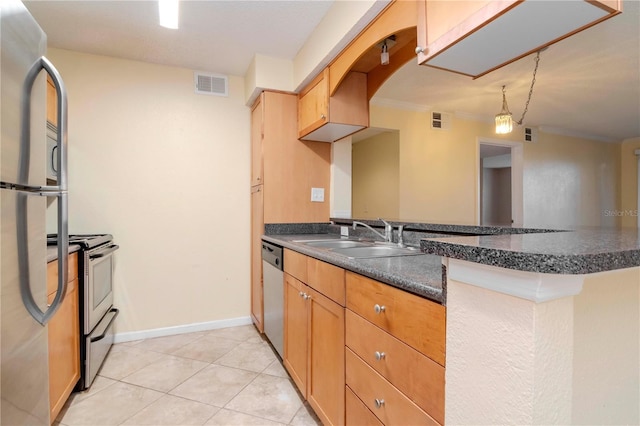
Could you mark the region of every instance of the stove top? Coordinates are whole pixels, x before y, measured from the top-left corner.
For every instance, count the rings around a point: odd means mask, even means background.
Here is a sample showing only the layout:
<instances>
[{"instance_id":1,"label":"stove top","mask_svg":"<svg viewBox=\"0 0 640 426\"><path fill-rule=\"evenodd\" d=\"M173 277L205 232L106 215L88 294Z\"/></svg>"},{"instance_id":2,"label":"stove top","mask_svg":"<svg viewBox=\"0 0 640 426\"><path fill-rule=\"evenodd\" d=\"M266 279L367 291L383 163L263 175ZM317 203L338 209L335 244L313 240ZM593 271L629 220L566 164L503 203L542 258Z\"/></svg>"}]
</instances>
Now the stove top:
<instances>
[{"instance_id":1,"label":"stove top","mask_svg":"<svg viewBox=\"0 0 640 426\"><path fill-rule=\"evenodd\" d=\"M81 245L85 249L97 247L101 245L109 242L113 240L113 236L110 234L78 234L74 235L69 235L69 243ZM57 234L47 234L47 245L57 245Z\"/></svg>"}]
</instances>

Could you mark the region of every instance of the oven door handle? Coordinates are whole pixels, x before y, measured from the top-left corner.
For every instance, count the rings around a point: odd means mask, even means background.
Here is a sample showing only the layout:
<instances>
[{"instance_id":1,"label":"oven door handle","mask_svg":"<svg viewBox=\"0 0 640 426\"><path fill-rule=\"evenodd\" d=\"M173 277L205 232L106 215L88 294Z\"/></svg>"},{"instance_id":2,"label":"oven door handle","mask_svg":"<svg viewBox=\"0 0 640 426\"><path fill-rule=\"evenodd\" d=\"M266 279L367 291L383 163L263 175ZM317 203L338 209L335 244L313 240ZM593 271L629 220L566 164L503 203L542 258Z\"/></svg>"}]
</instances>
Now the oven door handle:
<instances>
[{"instance_id":1,"label":"oven door handle","mask_svg":"<svg viewBox=\"0 0 640 426\"><path fill-rule=\"evenodd\" d=\"M91 253L89 257L91 258L89 259L95 259L103 257L119 249L119 245L112 245L107 248L103 250L99 251L95 253Z\"/></svg>"},{"instance_id":2,"label":"oven door handle","mask_svg":"<svg viewBox=\"0 0 640 426\"><path fill-rule=\"evenodd\" d=\"M93 337L90 338L90 342L95 342L101 340L105 337L107 332L111 326L111 325L119 313L119 309L116 308L112 308L108 313L107 315L113 313L112 317L104 328L102 333L100 335Z\"/></svg>"}]
</instances>

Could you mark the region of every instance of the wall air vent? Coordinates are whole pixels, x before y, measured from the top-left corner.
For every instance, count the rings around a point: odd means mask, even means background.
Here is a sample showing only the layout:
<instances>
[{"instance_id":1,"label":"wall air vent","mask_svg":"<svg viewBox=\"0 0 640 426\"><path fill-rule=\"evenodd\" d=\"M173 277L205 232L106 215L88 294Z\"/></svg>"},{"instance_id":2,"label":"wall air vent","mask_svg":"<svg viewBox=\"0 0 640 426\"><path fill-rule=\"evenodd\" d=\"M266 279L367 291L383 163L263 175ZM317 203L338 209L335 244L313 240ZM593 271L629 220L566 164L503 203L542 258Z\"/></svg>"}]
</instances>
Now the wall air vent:
<instances>
[{"instance_id":1,"label":"wall air vent","mask_svg":"<svg viewBox=\"0 0 640 426\"><path fill-rule=\"evenodd\" d=\"M449 130L451 126L451 115L447 113L435 112L431 112L431 128L439 130Z\"/></svg>"},{"instance_id":2,"label":"wall air vent","mask_svg":"<svg viewBox=\"0 0 640 426\"><path fill-rule=\"evenodd\" d=\"M228 96L228 80L227 76L223 75L198 72L194 72L195 93L202 94L222 96Z\"/></svg>"},{"instance_id":3,"label":"wall air vent","mask_svg":"<svg viewBox=\"0 0 640 426\"><path fill-rule=\"evenodd\" d=\"M538 130L535 128L525 127L524 130L524 141L527 142L537 142L538 138Z\"/></svg>"}]
</instances>

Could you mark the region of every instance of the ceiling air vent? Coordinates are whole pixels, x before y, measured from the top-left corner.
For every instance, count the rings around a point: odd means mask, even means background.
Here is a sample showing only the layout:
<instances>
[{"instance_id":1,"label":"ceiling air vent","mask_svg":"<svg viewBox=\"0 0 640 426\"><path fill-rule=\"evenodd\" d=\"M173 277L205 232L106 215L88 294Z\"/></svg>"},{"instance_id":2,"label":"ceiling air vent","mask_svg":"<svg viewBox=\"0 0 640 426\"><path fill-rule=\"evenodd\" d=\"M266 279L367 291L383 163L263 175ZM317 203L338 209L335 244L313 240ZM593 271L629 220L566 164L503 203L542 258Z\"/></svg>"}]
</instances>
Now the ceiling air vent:
<instances>
[{"instance_id":1,"label":"ceiling air vent","mask_svg":"<svg viewBox=\"0 0 640 426\"><path fill-rule=\"evenodd\" d=\"M195 93L200 94L223 96L228 96L228 78L224 75L205 73L199 72L195 72L194 75L195 89Z\"/></svg>"},{"instance_id":2,"label":"ceiling air vent","mask_svg":"<svg viewBox=\"0 0 640 426\"><path fill-rule=\"evenodd\" d=\"M446 113L436 112L431 112L431 128L441 130L449 130L451 125L451 118L450 114Z\"/></svg>"}]
</instances>

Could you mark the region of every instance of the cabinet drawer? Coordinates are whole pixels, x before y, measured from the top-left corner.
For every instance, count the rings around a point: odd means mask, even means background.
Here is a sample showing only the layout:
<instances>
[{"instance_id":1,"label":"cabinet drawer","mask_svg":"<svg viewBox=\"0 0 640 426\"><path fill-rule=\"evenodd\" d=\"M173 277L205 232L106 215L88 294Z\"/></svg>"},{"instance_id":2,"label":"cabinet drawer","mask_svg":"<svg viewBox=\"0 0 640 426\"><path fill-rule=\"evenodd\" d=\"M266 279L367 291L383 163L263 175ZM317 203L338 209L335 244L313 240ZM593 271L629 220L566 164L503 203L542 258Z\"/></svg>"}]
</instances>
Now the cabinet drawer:
<instances>
[{"instance_id":1,"label":"cabinet drawer","mask_svg":"<svg viewBox=\"0 0 640 426\"><path fill-rule=\"evenodd\" d=\"M307 262L308 285L326 296L342 306L345 306L345 270L336 266L308 257Z\"/></svg>"},{"instance_id":2,"label":"cabinet drawer","mask_svg":"<svg viewBox=\"0 0 640 426\"><path fill-rule=\"evenodd\" d=\"M284 271L302 282L307 283L307 256L294 251L288 249L284 249Z\"/></svg>"},{"instance_id":3,"label":"cabinet drawer","mask_svg":"<svg viewBox=\"0 0 640 426\"><path fill-rule=\"evenodd\" d=\"M378 419L364 404L353 392L347 385L345 394L346 406L346 425L371 426L384 426Z\"/></svg>"},{"instance_id":4,"label":"cabinet drawer","mask_svg":"<svg viewBox=\"0 0 640 426\"><path fill-rule=\"evenodd\" d=\"M65 298L70 296L70 294L78 289L78 285L79 281L77 278L67 283L67 289ZM47 299L47 303L50 304L52 303L57 293L56 288L54 288L52 292L48 294ZM65 303L66 299L62 302ZM77 294L74 296L77 297Z\"/></svg>"},{"instance_id":5,"label":"cabinet drawer","mask_svg":"<svg viewBox=\"0 0 640 426\"><path fill-rule=\"evenodd\" d=\"M58 261L54 260L47 264L47 295L51 295L51 294L56 292L58 281ZM68 283L78 278L78 253L76 252L68 255Z\"/></svg>"},{"instance_id":6,"label":"cabinet drawer","mask_svg":"<svg viewBox=\"0 0 640 426\"><path fill-rule=\"evenodd\" d=\"M350 350L346 348L346 382L348 386L355 394L383 424L392 425L438 425L438 423L368 365Z\"/></svg>"},{"instance_id":7,"label":"cabinet drawer","mask_svg":"<svg viewBox=\"0 0 640 426\"><path fill-rule=\"evenodd\" d=\"M446 311L445 307L412 294L351 272L346 272L346 307L432 359L441 365L445 366L445 321Z\"/></svg>"},{"instance_id":8,"label":"cabinet drawer","mask_svg":"<svg viewBox=\"0 0 640 426\"><path fill-rule=\"evenodd\" d=\"M444 423L444 395L445 369L437 363L384 331L351 311L346 310L346 345L350 349L381 375L402 392L438 422Z\"/></svg>"}]
</instances>

